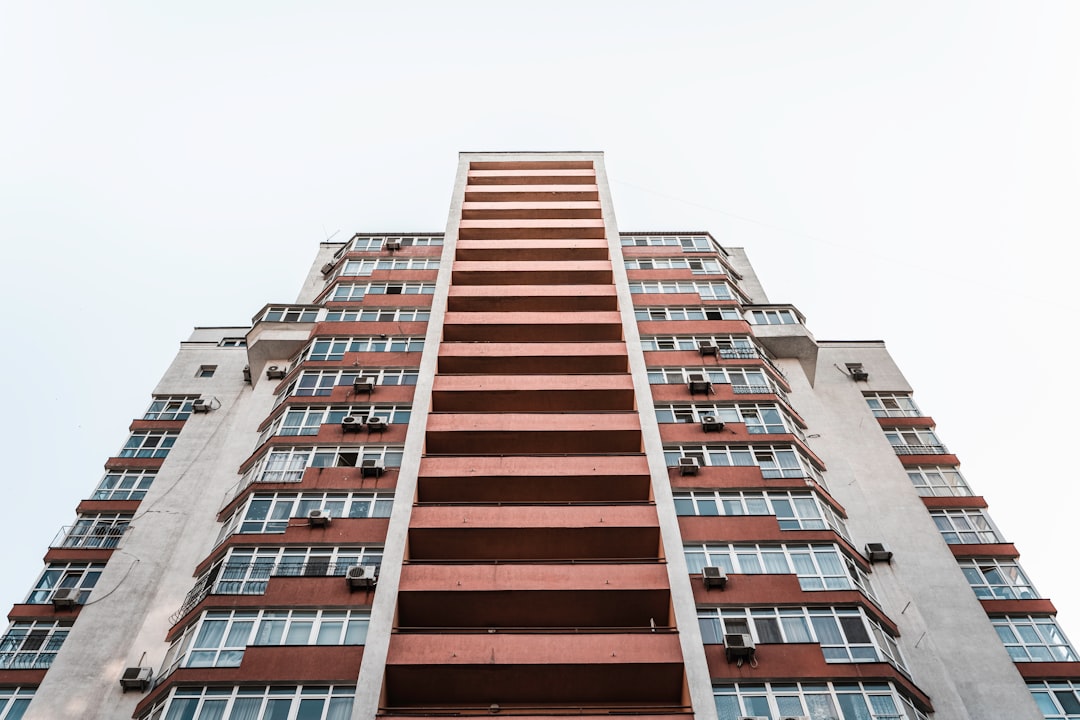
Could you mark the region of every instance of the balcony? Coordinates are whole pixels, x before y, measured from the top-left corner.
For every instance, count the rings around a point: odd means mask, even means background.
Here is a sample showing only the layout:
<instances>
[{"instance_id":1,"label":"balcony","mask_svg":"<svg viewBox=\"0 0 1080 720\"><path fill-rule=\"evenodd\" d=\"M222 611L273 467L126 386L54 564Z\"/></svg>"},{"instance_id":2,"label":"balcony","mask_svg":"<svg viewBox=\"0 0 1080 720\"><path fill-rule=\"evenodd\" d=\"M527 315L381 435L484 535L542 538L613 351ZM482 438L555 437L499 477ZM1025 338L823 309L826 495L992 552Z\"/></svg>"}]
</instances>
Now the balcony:
<instances>
[{"instance_id":1,"label":"balcony","mask_svg":"<svg viewBox=\"0 0 1080 720\"><path fill-rule=\"evenodd\" d=\"M50 548L112 549L116 547L121 537L128 528L127 520L119 524L112 521L89 524L78 524L62 527L50 544Z\"/></svg>"},{"instance_id":2,"label":"balcony","mask_svg":"<svg viewBox=\"0 0 1080 720\"><path fill-rule=\"evenodd\" d=\"M946 446L939 444L932 445L922 444L913 445L905 444L900 444L892 446L897 455L946 455L950 453Z\"/></svg>"}]
</instances>

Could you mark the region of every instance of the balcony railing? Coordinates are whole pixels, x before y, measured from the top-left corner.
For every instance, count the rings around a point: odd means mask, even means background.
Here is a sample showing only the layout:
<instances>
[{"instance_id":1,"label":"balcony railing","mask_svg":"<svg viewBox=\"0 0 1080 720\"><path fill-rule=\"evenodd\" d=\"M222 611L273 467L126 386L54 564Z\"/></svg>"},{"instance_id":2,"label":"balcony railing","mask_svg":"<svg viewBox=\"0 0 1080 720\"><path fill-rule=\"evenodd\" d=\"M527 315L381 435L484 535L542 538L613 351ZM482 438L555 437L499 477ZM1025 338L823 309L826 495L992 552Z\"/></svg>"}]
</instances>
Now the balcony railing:
<instances>
[{"instance_id":1,"label":"balcony railing","mask_svg":"<svg viewBox=\"0 0 1080 720\"><path fill-rule=\"evenodd\" d=\"M23 670L48 669L56 656L56 652L0 652L0 669L7 670ZM0 642L6 643L8 638L4 637Z\"/></svg>"},{"instance_id":2,"label":"balcony railing","mask_svg":"<svg viewBox=\"0 0 1080 720\"><path fill-rule=\"evenodd\" d=\"M63 548L110 549L116 547L121 537L128 528L127 524L118 525L110 522L92 525L76 525L63 527L54 538L50 547L55 548Z\"/></svg>"},{"instance_id":3,"label":"balcony railing","mask_svg":"<svg viewBox=\"0 0 1080 720\"><path fill-rule=\"evenodd\" d=\"M939 455L950 454L946 446L939 444L922 444L912 445L892 445L897 455Z\"/></svg>"}]
</instances>

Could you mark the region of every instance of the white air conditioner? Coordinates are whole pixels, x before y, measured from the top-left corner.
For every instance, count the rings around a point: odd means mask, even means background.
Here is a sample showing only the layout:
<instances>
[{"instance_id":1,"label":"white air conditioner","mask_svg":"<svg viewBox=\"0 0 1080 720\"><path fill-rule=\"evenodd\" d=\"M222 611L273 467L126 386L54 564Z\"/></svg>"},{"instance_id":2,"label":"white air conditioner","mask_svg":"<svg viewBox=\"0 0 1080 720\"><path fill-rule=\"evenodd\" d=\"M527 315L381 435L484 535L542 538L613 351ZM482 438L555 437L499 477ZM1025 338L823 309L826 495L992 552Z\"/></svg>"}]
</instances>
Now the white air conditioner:
<instances>
[{"instance_id":1,"label":"white air conditioner","mask_svg":"<svg viewBox=\"0 0 1080 720\"><path fill-rule=\"evenodd\" d=\"M375 377L357 377L353 383L353 393L359 393L363 392L370 393L374 390L377 380Z\"/></svg>"},{"instance_id":2,"label":"white air conditioner","mask_svg":"<svg viewBox=\"0 0 1080 720\"><path fill-rule=\"evenodd\" d=\"M283 379L286 375L286 369L276 365L272 365L267 368L266 375L268 379Z\"/></svg>"},{"instance_id":3,"label":"white air conditioner","mask_svg":"<svg viewBox=\"0 0 1080 720\"><path fill-rule=\"evenodd\" d=\"M55 609L67 609L74 608L78 603L80 590L76 588L60 588L55 590L52 596L52 603Z\"/></svg>"},{"instance_id":4,"label":"white air conditioner","mask_svg":"<svg viewBox=\"0 0 1080 720\"><path fill-rule=\"evenodd\" d=\"M400 238L387 238L384 242L384 248L388 250L397 250L401 249L402 245Z\"/></svg>"},{"instance_id":5,"label":"white air conditioner","mask_svg":"<svg viewBox=\"0 0 1080 720\"><path fill-rule=\"evenodd\" d=\"M701 417L702 428L706 432L718 432L724 429L724 423L718 415L709 414Z\"/></svg>"},{"instance_id":6,"label":"white air conditioner","mask_svg":"<svg viewBox=\"0 0 1080 720\"><path fill-rule=\"evenodd\" d=\"M314 509L309 511L307 518L310 526L321 527L330 524L332 518L329 512L319 509Z\"/></svg>"},{"instance_id":7,"label":"white air conditioner","mask_svg":"<svg viewBox=\"0 0 1080 720\"><path fill-rule=\"evenodd\" d=\"M149 667L129 667L124 670L120 680L120 685L125 693L129 690L136 690L144 693L150 686L153 675L153 669Z\"/></svg>"},{"instance_id":8,"label":"white air conditioner","mask_svg":"<svg viewBox=\"0 0 1080 720\"><path fill-rule=\"evenodd\" d=\"M371 459L361 460L361 477L380 477L385 468L375 460Z\"/></svg>"},{"instance_id":9,"label":"white air conditioner","mask_svg":"<svg viewBox=\"0 0 1080 720\"><path fill-rule=\"evenodd\" d=\"M378 578L379 570L379 566L369 565L358 565L347 568L345 576L348 585L350 589L369 589L375 587Z\"/></svg>"},{"instance_id":10,"label":"white air conditioner","mask_svg":"<svg viewBox=\"0 0 1080 720\"><path fill-rule=\"evenodd\" d=\"M210 411L211 407L211 401L201 398L194 401L192 405L192 411L196 413L205 413Z\"/></svg>"},{"instance_id":11,"label":"white air conditioner","mask_svg":"<svg viewBox=\"0 0 1080 720\"><path fill-rule=\"evenodd\" d=\"M376 431L383 431L388 427L389 423L386 418L372 415L367 418L367 424L369 432Z\"/></svg>"},{"instance_id":12,"label":"white air conditioner","mask_svg":"<svg viewBox=\"0 0 1080 720\"><path fill-rule=\"evenodd\" d=\"M679 458L678 465L681 475L697 475L699 470L700 464L696 458L684 456Z\"/></svg>"},{"instance_id":13,"label":"white air conditioner","mask_svg":"<svg viewBox=\"0 0 1080 720\"><path fill-rule=\"evenodd\" d=\"M349 415L342 418L341 425L344 432L357 432L361 430L364 423L364 418L361 416L353 415Z\"/></svg>"},{"instance_id":14,"label":"white air conditioner","mask_svg":"<svg viewBox=\"0 0 1080 720\"><path fill-rule=\"evenodd\" d=\"M706 588L716 588L723 589L726 585L728 579L726 573L722 568L713 566L705 566L702 570L703 581Z\"/></svg>"},{"instance_id":15,"label":"white air conditioner","mask_svg":"<svg viewBox=\"0 0 1080 720\"><path fill-rule=\"evenodd\" d=\"M756 647L751 635L744 633L732 633L724 635L725 652L727 660L752 658L755 653Z\"/></svg>"},{"instance_id":16,"label":"white air conditioner","mask_svg":"<svg viewBox=\"0 0 1080 720\"><path fill-rule=\"evenodd\" d=\"M867 543L865 547L866 554L869 561L873 563L878 562L891 562L893 553L886 548L884 544L880 543Z\"/></svg>"}]
</instances>

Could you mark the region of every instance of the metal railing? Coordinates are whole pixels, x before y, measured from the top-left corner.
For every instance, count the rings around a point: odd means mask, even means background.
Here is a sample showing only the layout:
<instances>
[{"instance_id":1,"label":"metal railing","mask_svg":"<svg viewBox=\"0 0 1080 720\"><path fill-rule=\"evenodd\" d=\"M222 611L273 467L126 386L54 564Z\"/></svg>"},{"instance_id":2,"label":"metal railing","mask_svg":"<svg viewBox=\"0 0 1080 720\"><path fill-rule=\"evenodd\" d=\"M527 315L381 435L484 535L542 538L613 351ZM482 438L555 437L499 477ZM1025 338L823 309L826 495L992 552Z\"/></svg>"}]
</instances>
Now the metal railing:
<instances>
[{"instance_id":1,"label":"metal railing","mask_svg":"<svg viewBox=\"0 0 1080 720\"><path fill-rule=\"evenodd\" d=\"M916 445L893 445L894 451L899 455L929 455L950 454L946 446L939 444L920 444Z\"/></svg>"},{"instance_id":2,"label":"metal railing","mask_svg":"<svg viewBox=\"0 0 1080 720\"><path fill-rule=\"evenodd\" d=\"M128 528L127 524L118 525L111 522L91 525L75 525L62 527L49 546L53 548L87 548L94 549L103 548L110 549L116 547L121 537Z\"/></svg>"}]
</instances>

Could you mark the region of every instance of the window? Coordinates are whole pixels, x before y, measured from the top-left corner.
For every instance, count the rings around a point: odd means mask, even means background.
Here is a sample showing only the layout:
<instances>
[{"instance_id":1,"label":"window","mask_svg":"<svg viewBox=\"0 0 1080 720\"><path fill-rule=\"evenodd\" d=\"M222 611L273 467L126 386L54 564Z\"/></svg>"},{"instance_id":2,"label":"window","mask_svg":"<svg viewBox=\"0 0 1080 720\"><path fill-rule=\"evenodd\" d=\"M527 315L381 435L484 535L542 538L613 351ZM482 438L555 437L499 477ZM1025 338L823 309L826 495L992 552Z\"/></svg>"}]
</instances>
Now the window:
<instances>
[{"instance_id":1,"label":"window","mask_svg":"<svg viewBox=\"0 0 1080 720\"><path fill-rule=\"evenodd\" d=\"M635 308L635 317L639 321L692 320L741 320L742 318L738 310L734 307L723 307L718 306L686 307L641 307Z\"/></svg>"},{"instance_id":2,"label":"window","mask_svg":"<svg viewBox=\"0 0 1080 720\"><path fill-rule=\"evenodd\" d=\"M132 433L119 454L120 458L163 458L167 456L178 435L176 431L137 431Z\"/></svg>"},{"instance_id":3,"label":"window","mask_svg":"<svg viewBox=\"0 0 1080 720\"><path fill-rule=\"evenodd\" d=\"M375 377L378 385L415 385L418 379L418 369L387 369L372 368L368 369L303 371L286 389L281 395L282 399L291 395L302 396L330 396L334 387L341 386L351 387L358 376Z\"/></svg>"},{"instance_id":4,"label":"window","mask_svg":"<svg viewBox=\"0 0 1080 720\"><path fill-rule=\"evenodd\" d=\"M635 281L629 283L631 294L698 294L702 300L733 300L737 299L735 294L726 282L681 281L669 280L671 281Z\"/></svg>"},{"instance_id":5,"label":"window","mask_svg":"<svg viewBox=\"0 0 1080 720\"><path fill-rule=\"evenodd\" d=\"M1078 660L1076 653L1052 616L1005 616L991 618L992 624L1014 662L1054 662L1067 661L1074 662Z\"/></svg>"},{"instance_id":6,"label":"window","mask_svg":"<svg viewBox=\"0 0 1080 720\"><path fill-rule=\"evenodd\" d=\"M945 466L920 466L906 468L907 473L920 496L971 496L972 492L963 477L955 467Z\"/></svg>"},{"instance_id":7,"label":"window","mask_svg":"<svg viewBox=\"0 0 1080 720\"><path fill-rule=\"evenodd\" d=\"M196 374L196 378L208 378L213 377L217 367L216 365L201 365Z\"/></svg>"},{"instance_id":8,"label":"window","mask_svg":"<svg viewBox=\"0 0 1080 720\"><path fill-rule=\"evenodd\" d=\"M182 635L173 642L166 655L159 677L164 677L178 667L238 667L248 646L364 645L370 614L365 610L226 610L207 612L185 629Z\"/></svg>"},{"instance_id":9,"label":"window","mask_svg":"<svg viewBox=\"0 0 1080 720\"><path fill-rule=\"evenodd\" d=\"M808 591L858 589L876 603L866 574L857 563L846 555L835 545L809 545L787 544L774 546L717 544L684 545L684 552L689 572L694 575L707 565L722 568L727 574L797 574L801 589Z\"/></svg>"},{"instance_id":10,"label":"window","mask_svg":"<svg viewBox=\"0 0 1080 720\"><path fill-rule=\"evenodd\" d=\"M241 348L246 347L246 338L240 337L227 337L219 341L219 347L239 347Z\"/></svg>"},{"instance_id":11,"label":"window","mask_svg":"<svg viewBox=\"0 0 1080 720\"><path fill-rule=\"evenodd\" d=\"M114 548L119 542L120 538L126 530L132 518L131 514L102 513L91 515L80 515L75 524L62 530L59 538L53 541L52 547L81 548Z\"/></svg>"},{"instance_id":12,"label":"window","mask_svg":"<svg viewBox=\"0 0 1080 720\"><path fill-rule=\"evenodd\" d=\"M344 359L345 353L370 352L419 352L423 350L424 337L373 337L333 338L317 338L299 355L299 360L324 361L339 361Z\"/></svg>"},{"instance_id":13,"label":"window","mask_svg":"<svg viewBox=\"0 0 1080 720\"><path fill-rule=\"evenodd\" d=\"M815 493L796 491L756 492L749 491L694 490L674 492L674 500L677 516L776 516L781 530L817 530L832 529L846 539L848 535L841 516L830 506L819 499Z\"/></svg>"},{"instance_id":14,"label":"window","mask_svg":"<svg viewBox=\"0 0 1080 720\"><path fill-rule=\"evenodd\" d=\"M106 474L100 482L91 499L96 500L141 500L144 496L156 477L155 473L150 471L126 470L128 471L113 471Z\"/></svg>"},{"instance_id":15,"label":"window","mask_svg":"<svg viewBox=\"0 0 1080 720\"><path fill-rule=\"evenodd\" d=\"M427 321L430 317L430 308L374 308L368 309L358 308L356 309L328 309L325 320L329 322L354 322L358 321L367 322L400 322Z\"/></svg>"},{"instance_id":16,"label":"window","mask_svg":"<svg viewBox=\"0 0 1080 720\"><path fill-rule=\"evenodd\" d=\"M848 663L867 662L888 662L908 675L894 638L860 608L793 608L698 608L698 619L704 644L722 644L724 634L750 634L757 643L819 643L826 662Z\"/></svg>"},{"instance_id":17,"label":"window","mask_svg":"<svg viewBox=\"0 0 1080 720\"><path fill-rule=\"evenodd\" d=\"M382 547L359 547L341 548L321 546L308 548L288 546L282 547L231 548L224 562L216 565L204 576L213 594L234 595L258 595L264 593L270 577L310 577L343 576L348 568L357 565L380 565L382 557Z\"/></svg>"},{"instance_id":18,"label":"window","mask_svg":"<svg viewBox=\"0 0 1080 720\"><path fill-rule=\"evenodd\" d=\"M699 423L705 415L715 416L725 423L744 423L749 434L769 434L802 433L791 418L775 404L742 404L732 405L695 403L683 405L657 405L655 410L658 423Z\"/></svg>"},{"instance_id":19,"label":"window","mask_svg":"<svg viewBox=\"0 0 1080 720\"><path fill-rule=\"evenodd\" d=\"M59 589L78 589L77 603L81 604L85 603L105 567L104 563L49 563L25 601L28 604L47 604L51 602L54 594Z\"/></svg>"},{"instance_id":20,"label":"window","mask_svg":"<svg viewBox=\"0 0 1080 720\"><path fill-rule=\"evenodd\" d=\"M738 368L712 366L697 368L648 368L648 376L650 384L686 384L692 375L704 376L714 384L730 384L734 394L763 394L774 393L784 397L784 393L770 381L764 370L748 368Z\"/></svg>"},{"instance_id":21,"label":"window","mask_svg":"<svg viewBox=\"0 0 1080 720\"><path fill-rule=\"evenodd\" d=\"M821 474L792 446L679 445L664 448L667 467L678 467L680 457L695 457L701 466L710 467L759 467L765 479L812 477L817 480Z\"/></svg>"},{"instance_id":22,"label":"window","mask_svg":"<svg viewBox=\"0 0 1080 720\"><path fill-rule=\"evenodd\" d=\"M1020 567L1015 561L989 558L979 559L960 559L959 564L965 576L978 598L983 599L1032 599L1040 597L1037 592Z\"/></svg>"},{"instance_id":23,"label":"window","mask_svg":"<svg viewBox=\"0 0 1080 720\"><path fill-rule=\"evenodd\" d=\"M308 306L271 306L265 311L260 320L267 322L297 322L314 323L318 318L320 308Z\"/></svg>"},{"instance_id":24,"label":"window","mask_svg":"<svg viewBox=\"0 0 1080 720\"><path fill-rule=\"evenodd\" d=\"M620 239L622 246L634 246L643 247L650 246L681 247L684 252L705 252L720 251L719 247L708 235L621 235Z\"/></svg>"},{"instance_id":25,"label":"window","mask_svg":"<svg viewBox=\"0 0 1080 720\"><path fill-rule=\"evenodd\" d=\"M344 283L335 285L330 296L323 298L327 301L339 302L346 301L361 301L366 294L379 295L434 295L435 283L411 282L388 283L384 282L372 282L370 283Z\"/></svg>"},{"instance_id":26,"label":"window","mask_svg":"<svg viewBox=\"0 0 1080 720\"><path fill-rule=\"evenodd\" d=\"M140 720L261 720L347 720L351 716L355 691L355 686L312 686L177 687L173 689L167 698L154 704L146 714L140 716Z\"/></svg>"},{"instance_id":27,"label":"window","mask_svg":"<svg viewBox=\"0 0 1080 720\"><path fill-rule=\"evenodd\" d=\"M21 720L30 702L34 698L35 688L29 687L2 687L0 691L0 720Z\"/></svg>"},{"instance_id":28,"label":"window","mask_svg":"<svg viewBox=\"0 0 1080 720\"><path fill-rule=\"evenodd\" d=\"M910 395L893 393L873 393L864 395L867 403L875 417L923 417L922 413L914 402Z\"/></svg>"},{"instance_id":29,"label":"window","mask_svg":"<svg viewBox=\"0 0 1080 720\"><path fill-rule=\"evenodd\" d=\"M719 720L738 720L746 716L772 718L803 716L818 720L928 720L927 716L918 709L890 683L859 682L845 683L766 683L714 684L713 691Z\"/></svg>"},{"instance_id":30,"label":"window","mask_svg":"<svg viewBox=\"0 0 1080 720\"><path fill-rule=\"evenodd\" d=\"M1044 681L1028 682L1028 687L1045 720L1080 720L1080 682L1064 680Z\"/></svg>"},{"instance_id":31,"label":"window","mask_svg":"<svg viewBox=\"0 0 1080 720\"><path fill-rule=\"evenodd\" d=\"M341 268L339 275L346 276L369 276L376 271L409 270L437 270L439 266L439 259L432 257L409 257L407 258L391 258L347 260Z\"/></svg>"},{"instance_id":32,"label":"window","mask_svg":"<svg viewBox=\"0 0 1080 720\"><path fill-rule=\"evenodd\" d=\"M932 430L923 428L891 428L885 430L886 437L893 446L895 452L899 455L940 454L948 454L948 450L940 441Z\"/></svg>"},{"instance_id":33,"label":"window","mask_svg":"<svg viewBox=\"0 0 1080 720\"><path fill-rule=\"evenodd\" d=\"M949 509L945 510L931 510L930 514L943 537L948 544L965 544L998 543L1003 541L987 515L981 509Z\"/></svg>"},{"instance_id":34,"label":"window","mask_svg":"<svg viewBox=\"0 0 1080 720\"><path fill-rule=\"evenodd\" d=\"M749 336L696 336L646 336L641 338L642 350L650 351L691 350L697 352L702 344L713 344L720 348L719 355L725 359L753 359L760 356Z\"/></svg>"},{"instance_id":35,"label":"window","mask_svg":"<svg viewBox=\"0 0 1080 720\"><path fill-rule=\"evenodd\" d=\"M61 621L42 620L40 621L17 621L10 624L6 632L0 639L0 669L45 669L51 666L52 661L68 635L72 620Z\"/></svg>"},{"instance_id":36,"label":"window","mask_svg":"<svg viewBox=\"0 0 1080 720\"><path fill-rule=\"evenodd\" d=\"M354 492L350 493L316 492L312 493L256 493L225 520L216 544L220 543L234 533L285 533L291 518L306 518L311 510L322 510L334 518L355 518L390 517L394 497L389 493Z\"/></svg>"},{"instance_id":37,"label":"window","mask_svg":"<svg viewBox=\"0 0 1080 720\"><path fill-rule=\"evenodd\" d=\"M627 270L654 270L689 269L695 274L722 274L724 269L719 260L712 258L697 258L675 257L670 258L654 257L636 257L624 259L624 263Z\"/></svg>"},{"instance_id":38,"label":"window","mask_svg":"<svg viewBox=\"0 0 1080 720\"><path fill-rule=\"evenodd\" d=\"M391 239L397 240L403 247L415 246L416 247L439 246L443 245L443 236L415 236L411 237L401 236L368 236L358 235L353 238L350 250L357 252L381 250L386 240Z\"/></svg>"},{"instance_id":39,"label":"window","mask_svg":"<svg viewBox=\"0 0 1080 720\"><path fill-rule=\"evenodd\" d=\"M273 435L292 436L306 436L317 435L322 424L340 424L345 417L350 416L368 417L373 416L381 417L391 424L407 424L411 416L411 407L407 405L349 405L349 406L317 407L290 407L261 433L257 445L260 445Z\"/></svg>"},{"instance_id":40,"label":"window","mask_svg":"<svg viewBox=\"0 0 1080 720\"><path fill-rule=\"evenodd\" d=\"M196 401L198 397L158 397L153 400L143 415L142 420L187 420L191 412L191 404Z\"/></svg>"},{"instance_id":41,"label":"window","mask_svg":"<svg viewBox=\"0 0 1080 720\"><path fill-rule=\"evenodd\" d=\"M794 311L787 309L774 309L770 310L751 310L748 314L748 319L752 325L777 325L798 324L799 320Z\"/></svg>"},{"instance_id":42,"label":"window","mask_svg":"<svg viewBox=\"0 0 1080 720\"><path fill-rule=\"evenodd\" d=\"M359 467L362 461L372 460L385 467L399 467L403 456L403 446L356 446L354 447L275 447L263 456L245 475L242 487L251 482L300 482L304 471L308 467Z\"/></svg>"}]
</instances>

